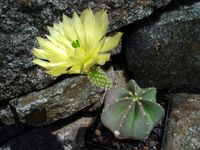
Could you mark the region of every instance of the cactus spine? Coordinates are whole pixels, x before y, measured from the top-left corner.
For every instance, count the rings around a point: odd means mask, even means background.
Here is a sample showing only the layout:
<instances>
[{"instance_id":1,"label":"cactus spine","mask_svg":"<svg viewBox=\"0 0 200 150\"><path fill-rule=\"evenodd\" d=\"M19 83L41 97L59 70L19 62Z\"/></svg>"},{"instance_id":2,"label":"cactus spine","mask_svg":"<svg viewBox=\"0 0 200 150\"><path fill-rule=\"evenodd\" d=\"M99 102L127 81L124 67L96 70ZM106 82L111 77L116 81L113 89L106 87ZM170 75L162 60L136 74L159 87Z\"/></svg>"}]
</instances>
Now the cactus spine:
<instances>
[{"instance_id":1,"label":"cactus spine","mask_svg":"<svg viewBox=\"0 0 200 150\"><path fill-rule=\"evenodd\" d=\"M103 111L101 115L101 120L104 125L115 134L116 137L124 139L133 139L142 140L148 137L149 134L155 125L163 118L164 114L164 110L161 105L156 102L156 88L151 88L141 89L134 80L130 80L126 88L122 89L123 88L113 88L108 91L105 97L105 102Z\"/></svg>"}]
</instances>

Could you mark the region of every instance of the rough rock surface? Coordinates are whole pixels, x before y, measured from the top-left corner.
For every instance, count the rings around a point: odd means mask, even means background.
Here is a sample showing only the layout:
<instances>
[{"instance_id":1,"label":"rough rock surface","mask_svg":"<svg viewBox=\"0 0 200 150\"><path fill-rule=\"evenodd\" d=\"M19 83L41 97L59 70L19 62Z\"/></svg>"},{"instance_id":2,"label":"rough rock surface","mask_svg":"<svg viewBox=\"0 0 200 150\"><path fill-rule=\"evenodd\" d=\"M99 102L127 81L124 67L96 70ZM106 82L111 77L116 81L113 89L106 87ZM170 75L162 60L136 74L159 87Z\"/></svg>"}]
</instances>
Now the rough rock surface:
<instances>
[{"instance_id":1,"label":"rough rock surface","mask_svg":"<svg viewBox=\"0 0 200 150\"><path fill-rule=\"evenodd\" d=\"M168 96L171 98L171 109L169 117L167 129L165 142L164 147L165 150L199 150L200 148L200 140L199 142L200 136L200 95L181 93L177 94L173 94Z\"/></svg>"},{"instance_id":2,"label":"rough rock surface","mask_svg":"<svg viewBox=\"0 0 200 150\"><path fill-rule=\"evenodd\" d=\"M132 31L131 35L124 41L126 52L126 56L128 65L128 69L132 72L134 76L136 81L140 84L144 86L155 86L160 89L184 89L188 90L196 89L200 89L200 46L200 32L199 28L200 18L200 2L196 2L196 3L188 5L180 6L178 9L165 12L160 16L151 20L148 24L144 25L140 25Z\"/></svg>"},{"instance_id":3,"label":"rough rock surface","mask_svg":"<svg viewBox=\"0 0 200 150\"><path fill-rule=\"evenodd\" d=\"M66 150L86 150L85 139L87 133L88 128L93 120L93 118L88 117L84 117L80 119L79 119L72 123L67 125L60 129L53 132L53 134L57 136L59 142L62 143L62 144L65 149Z\"/></svg>"},{"instance_id":4,"label":"rough rock surface","mask_svg":"<svg viewBox=\"0 0 200 150\"><path fill-rule=\"evenodd\" d=\"M85 145L85 137L84 139L87 129L87 128L90 124L93 118L89 117L84 117L74 121L69 124L65 125L59 129L54 131L53 132L52 127L44 127L32 130L14 138L2 146L1 145L0 150L86 150Z\"/></svg>"},{"instance_id":5,"label":"rough rock surface","mask_svg":"<svg viewBox=\"0 0 200 150\"><path fill-rule=\"evenodd\" d=\"M113 0L109 1L105 0L72 0L74 1L62 0L8 0L4 1L0 0L0 21L1 19L0 28L0 101L8 99L11 99L26 93L37 90L42 89L50 85L55 79L51 76L47 75L30 62L33 58L31 53L31 49L37 45L35 40L35 36L44 36L45 33L47 33L46 26L49 25L59 20L63 13L70 15L75 11L80 12L86 8L90 7L95 10L102 8L104 8L108 10L110 21L110 31L112 31L135 21L151 14L154 8L157 8L168 4L170 0L160 0L156 1L148 0L138 0L134 1L130 0Z\"/></svg>"},{"instance_id":6,"label":"rough rock surface","mask_svg":"<svg viewBox=\"0 0 200 150\"><path fill-rule=\"evenodd\" d=\"M93 104L94 104L100 100L103 93L103 91L96 87L92 85L89 81L87 77L83 76L78 76L76 77L68 78L56 84L51 87L45 89L38 92L33 92L29 94L18 99L14 99L10 101L10 105L6 109L0 110L1 122L7 124L13 124L17 121L16 118L21 122L31 125L38 126L49 124L58 120L69 116Z\"/></svg>"},{"instance_id":7,"label":"rough rock surface","mask_svg":"<svg viewBox=\"0 0 200 150\"><path fill-rule=\"evenodd\" d=\"M36 92L32 92L25 96L18 98L14 99L9 102L11 104L7 108L0 110L0 121L5 124L13 124L16 122L20 122L31 125L38 126L49 124L63 118L65 118L83 109L96 103L96 106L91 109L90 111L97 109L100 105L100 101L104 92L104 91L90 83L90 82L86 76L79 76L75 77L68 78L50 87L40 91ZM125 71L119 69L114 71L113 67L109 67L106 72L107 74L113 81L114 86L119 86L124 87L126 80Z\"/></svg>"}]
</instances>

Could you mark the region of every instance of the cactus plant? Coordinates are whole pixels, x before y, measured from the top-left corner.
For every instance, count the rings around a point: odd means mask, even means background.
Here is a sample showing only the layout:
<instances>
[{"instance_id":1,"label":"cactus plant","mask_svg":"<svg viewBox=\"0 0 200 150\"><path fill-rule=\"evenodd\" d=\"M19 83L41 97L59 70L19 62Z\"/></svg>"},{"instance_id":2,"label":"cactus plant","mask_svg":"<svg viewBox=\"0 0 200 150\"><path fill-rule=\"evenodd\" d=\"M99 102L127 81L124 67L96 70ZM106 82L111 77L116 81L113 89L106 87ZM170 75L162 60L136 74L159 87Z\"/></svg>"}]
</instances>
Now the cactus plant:
<instances>
[{"instance_id":1,"label":"cactus plant","mask_svg":"<svg viewBox=\"0 0 200 150\"><path fill-rule=\"evenodd\" d=\"M109 130L113 132L116 137L123 139L128 139L143 140L147 138L153 128L164 116L164 110L161 105L156 102L156 89L152 87L153 88L146 88L144 89L140 88L134 80L130 80L126 88L113 88L108 91L105 97L104 106L101 116L101 121Z\"/></svg>"},{"instance_id":2,"label":"cactus plant","mask_svg":"<svg viewBox=\"0 0 200 150\"><path fill-rule=\"evenodd\" d=\"M111 88L112 86L112 82L107 76L104 71L99 68L100 67L95 67L94 69L90 69L92 70L87 74L89 75L87 75L91 82L92 83L93 83L97 86L102 88L106 90Z\"/></svg>"}]
</instances>

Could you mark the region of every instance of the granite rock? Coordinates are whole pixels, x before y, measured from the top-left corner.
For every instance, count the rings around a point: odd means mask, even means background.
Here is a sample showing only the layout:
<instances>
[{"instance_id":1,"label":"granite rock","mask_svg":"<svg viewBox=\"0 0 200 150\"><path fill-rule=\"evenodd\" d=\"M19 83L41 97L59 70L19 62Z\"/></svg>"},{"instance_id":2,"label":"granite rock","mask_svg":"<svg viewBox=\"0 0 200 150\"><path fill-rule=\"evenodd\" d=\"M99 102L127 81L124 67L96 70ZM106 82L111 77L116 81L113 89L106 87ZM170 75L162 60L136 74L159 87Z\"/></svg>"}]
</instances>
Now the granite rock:
<instances>
[{"instance_id":1,"label":"granite rock","mask_svg":"<svg viewBox=\"0 0 200 150\"><path fill-rule=\"evenodd\" d=\"M67 78L50 87L36 92L32 92L26 95L19 98L12 99L7 107L1 110L0 111L0 121L5 124L9 125L10 124L14 124L17 122L19 122L31 125L38 126L49 124L63 118L65 118L74 114L81 110L86 109L83 111L92 111L96 110L100 107L102 98L104 91L92 84L86 76L78 76L74 77ZM127 81L126 72L122 69L116 69L115 71L113 67L109 67L106 72L108 76L113 82L113 86L119 86L123 87Z\"/></svg>"},{"instance_id":2,"label":"granite rock","mask_svg":"<svg viewBox=\"0 0 200 150\"><path fill-rule=\"evenodd\" d=\"M52 123L60 119L65 118L93 104L94 104L100 100L103 93L103 91L92 84L90 82L86 76L78 76L76 77L68 78L50 87L40 91L36 92L32 92L25 96L11 100L10 104L6 109L0 110L1 122L7 124L13 124L18 121L19 122L25 123L30 125L39 126Z\"/></svg>"},{"instance_id":3,"label":"granite rock","mask_svg":"<svg viewBox=\"0 0 200 150\"><path fill-rule=\"evenodd\" d=\"M179 93L178 94L174 94L168 95L170 97L171 101L171 109L168 122L166 133L166 137L164 145L164 150L196 150L200 149L200 140L199 142L200 136L200 95L195 94Z\"/></svg>"},{"instance_id":4,"label":"granite rock","mask_svg":"<svg viewBox=\"0 0 200 150\"><path fill-rule=\"evenodd\" d=\"M154 18L151 18L151 21L146 21L150 23L140 25L134 29L133 28L129 37L128 35L124 42L126 53L127 62L128 68L132 73L136 81L141 85L145 87L154 86L160 89L187 90L191 90L200 89L200 45L200 32L198 24L200 23L200 2L193 2L193 4L183 5L176 9L170 9Z\"/></svg>"}]
</instances>

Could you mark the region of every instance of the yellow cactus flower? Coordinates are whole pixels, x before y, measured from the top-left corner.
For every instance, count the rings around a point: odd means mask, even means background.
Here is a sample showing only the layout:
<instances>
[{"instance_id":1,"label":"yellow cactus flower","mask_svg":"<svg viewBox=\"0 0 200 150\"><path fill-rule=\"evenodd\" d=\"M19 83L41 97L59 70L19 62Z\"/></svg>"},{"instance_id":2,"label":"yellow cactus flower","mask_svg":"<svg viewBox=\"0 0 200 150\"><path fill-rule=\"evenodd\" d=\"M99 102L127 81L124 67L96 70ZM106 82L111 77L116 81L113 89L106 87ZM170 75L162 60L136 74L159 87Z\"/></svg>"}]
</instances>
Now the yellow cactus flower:
<instances>
[{"instance_id":1,"label":"yellow cactus flower","mask_svg":"<svg viewBox=\"0 0 200 150\"><path fill-rule=\"evenodd\" d=\"M106 61L110 60L110 52L113 48L117 46L123 33L118 33L112 37L106 37L105 35L107 31L108 25L108 19L106 11L102 10L95 13L93 13L91 9L85 9L79 17L76 12L71 19L63 14L63 18L62 22L57 23L52 26L54 27L48 27L50 35L46 35L46 38L36 37L40 47L33 49L33 53L37 58L33 60L33 63L37 64L47 69L47 73L54 76L58 76L62 74L87 74L90 70L92 66L97 65L104 65Z\"/></svg>"}]
</instances>

